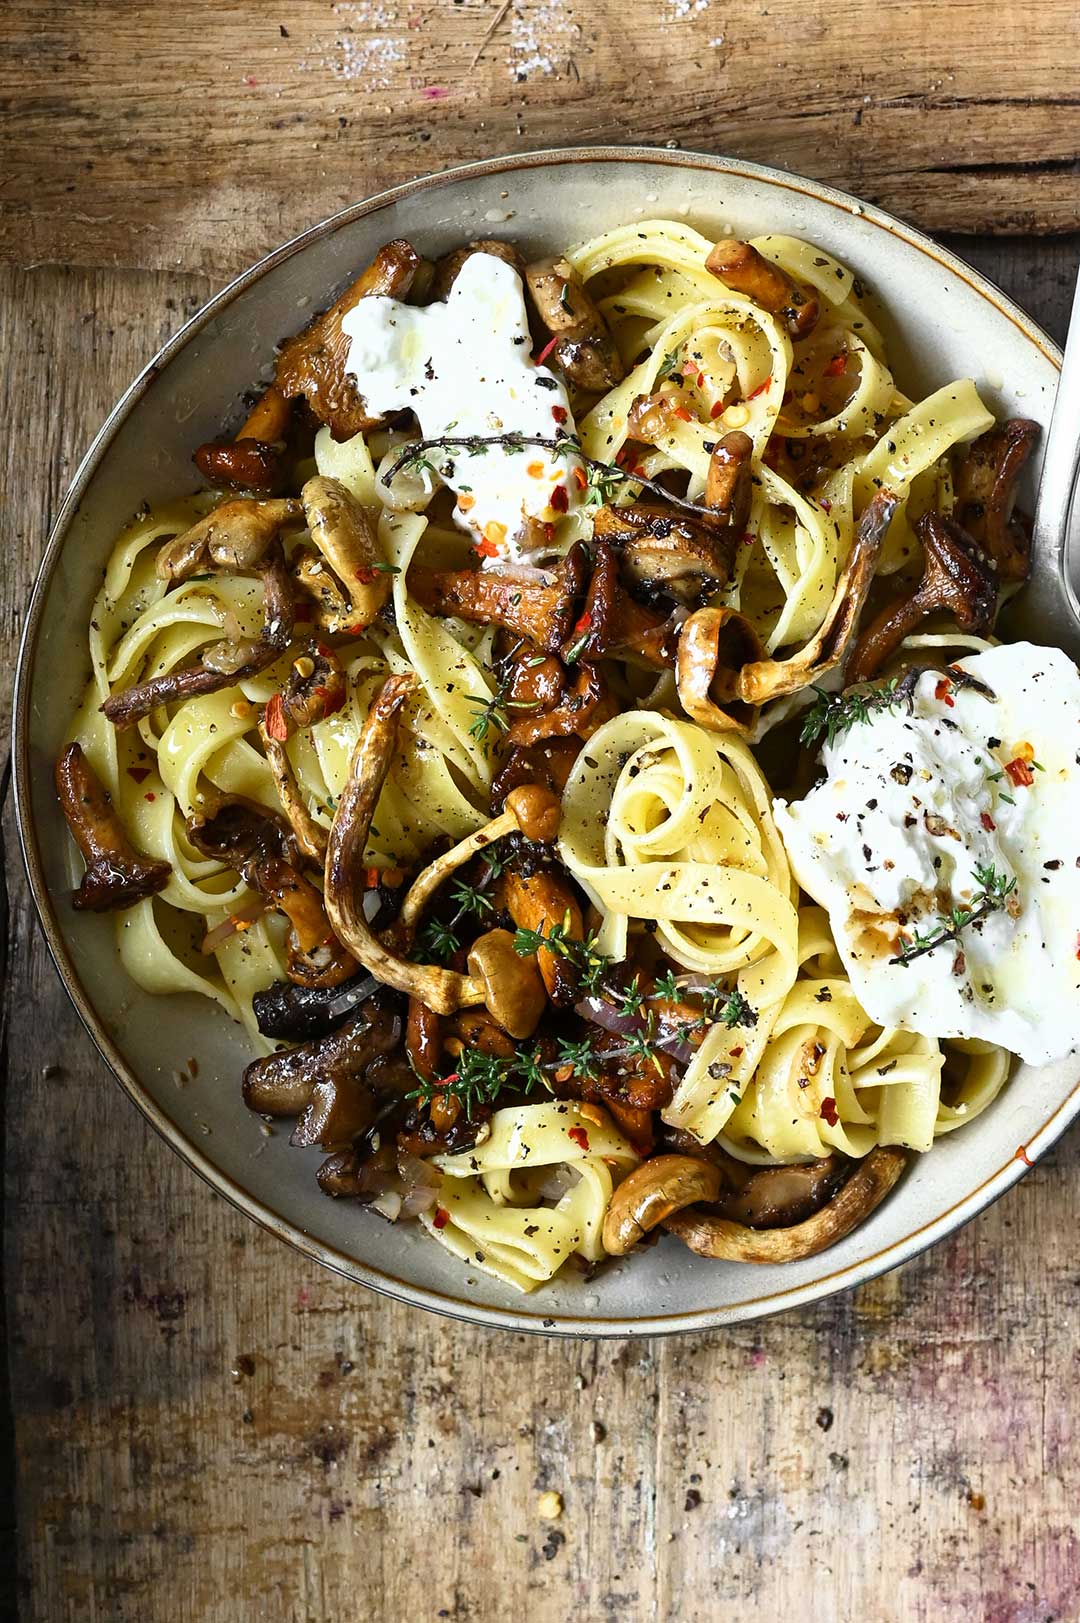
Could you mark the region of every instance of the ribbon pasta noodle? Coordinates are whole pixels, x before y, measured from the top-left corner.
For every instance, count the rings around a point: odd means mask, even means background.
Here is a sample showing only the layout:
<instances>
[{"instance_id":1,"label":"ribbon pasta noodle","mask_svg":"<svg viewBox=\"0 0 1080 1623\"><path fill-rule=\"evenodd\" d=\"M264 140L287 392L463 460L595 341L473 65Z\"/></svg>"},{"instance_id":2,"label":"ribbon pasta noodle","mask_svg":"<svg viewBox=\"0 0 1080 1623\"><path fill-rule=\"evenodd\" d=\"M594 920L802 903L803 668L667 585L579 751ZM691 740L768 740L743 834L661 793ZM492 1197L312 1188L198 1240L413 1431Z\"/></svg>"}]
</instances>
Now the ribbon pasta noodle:
<instances>
[{"instance_id":1,"label":"ribbon pasta noodle","mask_svg":"<svg viewBox=\"0 0 1080 1623\"><path fill-rule=\"evenodd\" d=\"M426 270L410 243L390 243L337 305L280 348L274 378L235 439L208 442L194 456L213 489L139 515L113 545L88 626L89 682L57 771L58 792L88 869L70 868L77 906L112 907L121 967L147 993L203 997L246 1030L245 1101L260 1114L297 1117L293 1142L323 1149L322 1188L418 1222L455 1259L525 1293L632 1245L686 1208L722 1224L798 1233L867 1168L890 1167L867 1211L899 1173L899 1149L922 1152L989 1107L1008 1077L1010 1055L993 1043L875 1024L860 1002L823 910L801 892L773 792L803 757L787 724L812 698L833 718L872 575L917 581L928 524L983 523L979 478L999 458L995 520L1006 533L1016 448L992 449L997 428L970 378L912 400L899 388L860 277L816 245L779 233L717 243L677 220L625 224L524 268L510 244L472 244ZM989 646L990 621L956 616L972 629L908 631L898 651L911 662ZM761 1196L779 1167L808 1172L809 1205ZM684 674L704 648L715 656L699 689ZM889 691L856 701L866 723Z\"/></svg>"}]
</instances>

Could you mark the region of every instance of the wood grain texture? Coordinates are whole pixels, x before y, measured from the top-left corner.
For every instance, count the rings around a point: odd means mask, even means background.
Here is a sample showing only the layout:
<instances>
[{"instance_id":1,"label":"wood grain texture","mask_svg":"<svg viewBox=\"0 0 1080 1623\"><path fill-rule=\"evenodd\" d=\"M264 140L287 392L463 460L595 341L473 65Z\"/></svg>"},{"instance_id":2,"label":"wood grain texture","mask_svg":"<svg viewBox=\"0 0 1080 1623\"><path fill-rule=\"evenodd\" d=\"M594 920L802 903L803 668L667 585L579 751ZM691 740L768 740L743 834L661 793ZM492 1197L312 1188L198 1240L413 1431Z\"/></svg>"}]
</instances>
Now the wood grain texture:
<instances>
[{"instance_id":1,"label":"wood grain texture","mask_svg":"<svg viewBox=\"0 0 1080 1623\"><path fill-rule=\"evenodd\" d=\"M561 144L599 142L675 143L770 162L842 185L931 229L1060 232L1080 224L1080 72L1074 0L1045 0L1037 9L991 0L809 6L798 0L515 0L505 9L495 0L284 0L270 7L196 0L175 8L121 0L9 0L0 13L0 79L5 155L0 185L0 256L12 263L183 269L224 277L304 226L379 187L471 158Z\"/></svg>"},{"instance_id":2,"label":"wood grain texture","mask_svg":"<svg viewBox=\"0 0 1080 1623\"><path fill-rule=\"evenodd\" d=\"M28 1623L399 1623L406 1619L748 1623L781 1618L878 1623L1069 1623L1080 1615L1075 1331L1078 1146L1075 1134L984 1217L937 1250L855 1294L753 1327L670 1342L565 1344L473 1331L380 1301L285 1250L216 1197L151 1134L96 1058L60 988L32 919L7 800L0 1059L5 1088L5 1292L17 1476L19 1600ZM876 196L929 225L1056 231L1077 221L1075 69L1058 39L1072 5L889 8L890 47L880 40L881 8L865 2L808 19L794 4L644 0L573 9L517 0L471 69L496 5L136 5L7 1L0 64L6 95L0 167L0 362L12 432L3 437L0 630L8 670L30 582L61 492L104 412L150 354L225 275L300 226L384 182L462 157L552 140L674 137L785 162ZM954 243L1060 335L1080 241ZM627 22L661 41L646 74L626 49ZM9 1615L11 1517L0 1536L0 1615ZM563 1518L542 1523L536 1499L548 1487L564 1495Z\"/></svg>"}]
</instances>

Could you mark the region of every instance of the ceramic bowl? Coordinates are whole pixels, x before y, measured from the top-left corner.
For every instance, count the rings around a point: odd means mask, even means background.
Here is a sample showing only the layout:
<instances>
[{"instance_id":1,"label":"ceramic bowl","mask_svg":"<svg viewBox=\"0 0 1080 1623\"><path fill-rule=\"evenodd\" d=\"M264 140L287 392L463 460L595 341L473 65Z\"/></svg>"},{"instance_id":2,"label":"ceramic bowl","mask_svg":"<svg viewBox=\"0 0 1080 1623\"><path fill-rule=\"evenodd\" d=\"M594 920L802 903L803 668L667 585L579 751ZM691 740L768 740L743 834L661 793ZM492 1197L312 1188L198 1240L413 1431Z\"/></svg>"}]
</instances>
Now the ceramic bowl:
<instances>
[{"instance_id":1,"label":"ceramic bowl","mask_svg":"<svg viewBox=\"0 0 1080 1623\"><path fill-rule=\"evenodd\" d=\"M451 1257L413 1226L391 1226L354 1204L324 1198L314 1181L321 1154L291 1148L285 1131L266 1139L240 1099L239 1075L248 1056L242 1030L198 997L151 998L119 974L110 921L72 912L62 854L67 837L52 789L52 766L84 679L83 647L90 605L115 536L144 500L156 504L196 488L191 450L239 416L239 394L257 379L277 341L331 301L386 240L405 235L431 257L474 235L509 236L528 252L544 252L637 217L662 216L691 222L709 236L780 232L811 239L849 265L880 300L893 362L903 388L918 395L956 376L973 375L992 410L1048 421L1061 357L1049 338L995 287L916 230L839 192L781 172L720 157L650 149L590 149L545 152L478 163L406 184L345 210L273 252L212 299L155 357L118 402L84 459L55 523L29 610L18 670L15 756L18 817L32 890L57 968L93 1040L133 1101L179 1154L236 1206L307 1255L376 1291L479 1324L568 1335L621 1336L704 1329L764 1315L856 1285L901 1262L963 1223L1022 1175L1024 1166L1056 1139L1080 1108L1077 1061L1039 1071L1022 1066L988 1112L920 1158L869 1221L824 1255L781 1267L740 1266L699 1260L671 1237L585 1281L579 1275L524 1297ZM181 1091L170 1078L180 1056L200 1054L199 1078ZM1042 617L1031 633L1045 641L1049 622Z\"/></svg>"}]
</instances>

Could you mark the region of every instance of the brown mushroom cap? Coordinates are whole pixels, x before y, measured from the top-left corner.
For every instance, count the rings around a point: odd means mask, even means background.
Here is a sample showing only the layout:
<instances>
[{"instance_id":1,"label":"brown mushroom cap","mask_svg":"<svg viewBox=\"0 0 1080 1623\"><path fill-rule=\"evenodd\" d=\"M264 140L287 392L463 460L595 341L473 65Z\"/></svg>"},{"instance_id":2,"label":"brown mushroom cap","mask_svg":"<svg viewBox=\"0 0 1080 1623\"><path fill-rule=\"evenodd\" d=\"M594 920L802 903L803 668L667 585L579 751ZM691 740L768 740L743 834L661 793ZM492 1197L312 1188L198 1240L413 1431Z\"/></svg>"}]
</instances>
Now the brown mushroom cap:
<instances>
[{"instance_id":1,"label":"brown mushroom cap","mask_svg":"<svg viewBox=\"0 0 1080 1623\"><path fill-rule=\"evenodd\" d=\"M607 391L624 377L625 369L613 337L601 312L590 296L581 279L566 259L556 256L530 264L525 273L527 285L540 318L556 340L553 350L553 362L573 384L587 392Z\"/></svg>"},{"instance_id":2,"label":"brown mushroom cap","mask_svg":"<svg viewBox=\"0 0 1080 1623\"><path fill-rule=\"evenodd\" d=\"M665 1226L699 1255L726 1260L759 1263L780 1263L813 1256L846 1236L875 1208L896 1183L908 1160L903 1150L890 1147L877 1147L862 1161L839 1193L812 1217L789 1228L753 1229L708 1212L682 1210L664 1219Z\"/></svg>"},{"instance_id":3,"label":"brown mushroom cap","mask_svg":"<svg viewBox=\"0 0 1080 1623\"><path fill-rule=\"evenodd\" d=\"M688 1205L715 1201L725 1183L720 1169L710 1163L687 1156L670 1154L653 1157L632 1170L613 1192L604 1220L602 1235L604 1249L611 1255L622 1255L644 1240L651 1231Z\"/></svg>"},{"instance_id":4,"label":"brown mushroom cap","mask_svg":"<svg viewBox=\"0 0 1080 1623\"><path fill-rule=\"evenodd\" d=\"M352 1075L321 1078L312 1086L308 1101L294 1128L290 1141L296 1147L310 1147L316 1145L328 1151L346 1148L372 1125L377 1113L377 1103L374 1093L359 1077Z\"/></svg>"},{"instance_id":5,"label":"brown mushroom cap","mask_svg":"<svg viewBox=\"0 0 1080 1623\"><path fill-rule=\"evenodd\" d=\"M245 1104L255 1112L276 1117L298 1115L308 1106L316 1082L360 1077L371 1060L396 1048L401 1038L401 1019L368 1003L336 1031L327 1036L254 1060L244 1071L242 1087Z\"/></svg>"},{"instance_id":6,"label":"brown mushroom cap","mask_svg":"<svg viewBox=\"0 0 1080 1623\"><path fill-rule=\"evenodd\" d=\"M1030 535L1013 511L1017 483L1041 432L1040 425L1030 420L1009 418L977 438L959 461L954 477L955 519L974 541L988 553L1003 581L1023 581L1030 570Z\"/></svg>"},{"instance_id":7,"label":"brown mushroom cap","mask_svg":"<svg viewBox=\"0 0 1080 1623\"><path fill-rule=\"evenodd\" d=\"M813 292L801 288L779 267L759 253L752 245L739 239L729 238L718 241L706 259L706 268L730 289L744 294L765 309L781 315L792 338L805 338L818 322L821 304Z\"/></svg>"},{"instance_id":8,"label":"brown mushroom cap","mask_svg":"<svg viewBox=\"0 0 1080 1623\"><path fill-rule=\"evenodd\" d=\"M535 960L521 956L515 949L513 935L507 930L495 929L477 938L468 952L468 972L482 983L484 990L483 1000L496 1022L513 1037L521 1039L533 1034L547 1005L544 984Z\"/></svg>"}]
</instances>

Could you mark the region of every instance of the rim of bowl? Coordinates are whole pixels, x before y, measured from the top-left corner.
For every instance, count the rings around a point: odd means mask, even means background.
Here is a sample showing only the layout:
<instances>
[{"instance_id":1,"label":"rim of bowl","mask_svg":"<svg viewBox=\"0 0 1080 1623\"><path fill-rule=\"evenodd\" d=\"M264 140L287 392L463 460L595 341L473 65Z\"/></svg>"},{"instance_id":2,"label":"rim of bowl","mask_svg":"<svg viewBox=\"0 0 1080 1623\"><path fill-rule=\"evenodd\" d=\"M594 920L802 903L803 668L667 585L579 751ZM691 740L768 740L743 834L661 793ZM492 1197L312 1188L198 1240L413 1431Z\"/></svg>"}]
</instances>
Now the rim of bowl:
<instances>
[{"instance_id":1,"label":"rim of bowl","mask_svg":"<svg viewBox=\"0 0 1080 1623\"><path fill-rule=\"evenodd\" d=\"M252 1195L209 1160L148 1094L104 1027L81 984L61 932L52 895L47 889L31 804L28 724L30 681L47 592L72 521L111 442L159 372L213 318L276 265L345 225L419 193L434 191L463 179L584 163L648 164L736 175L813 198L845 214L865 220L923 253L1005 316L1058 371L1062 353L1042 328L988 279L918 229L845 192L777 168L691 150L609 145L546 149L471 162L393 186L345 208L299 233L236 276L179 328L122 393L84 454L54 521L35 580L17 656L13 712L14 793L17 828L35 908L60 979L93 1042L125 1092L159 1134L210 1186L249 1218L314 1261L382 1295L474 1325L555 1336L608 1338L698 1332L758 1318L823 1298L868 1281L910 1259L967 1222L1016 1182L1039 1155L1052 1145L1080 1111L1080 1080L1028 1141L1005 1164L935 1218L874 1253L796 1287L781 1287L732 1306L622 1318L592 1317L520 1307L503 1308L474 1302L462 1294L417 1286L322 1243Z\"/></svg>"}]
</instances>

